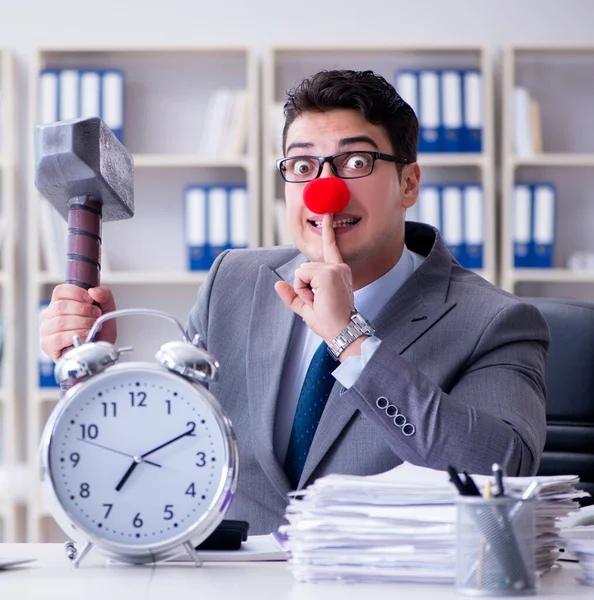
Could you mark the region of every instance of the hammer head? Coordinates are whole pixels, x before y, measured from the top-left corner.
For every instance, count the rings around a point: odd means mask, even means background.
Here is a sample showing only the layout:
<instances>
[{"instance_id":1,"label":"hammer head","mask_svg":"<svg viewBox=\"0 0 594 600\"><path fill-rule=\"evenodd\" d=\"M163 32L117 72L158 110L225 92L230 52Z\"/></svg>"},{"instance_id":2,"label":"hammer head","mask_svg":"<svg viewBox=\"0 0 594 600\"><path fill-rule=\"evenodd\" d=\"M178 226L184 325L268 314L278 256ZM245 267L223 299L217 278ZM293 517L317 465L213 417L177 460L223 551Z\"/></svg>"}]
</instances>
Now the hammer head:
<instances>
[{"instance_id":1,"label":"hammer head","mask_svg":"<svg viewBox=\"0 0 594 600\"><path fill-rule=\"evenodd\" d=\"M102 217L104 221L121 220L132 217L134 213L133 190L133 160L131 155L99 117L94 117L36 126L35 135L36 165L35 186L54 206L67 221L71 199L89 196L102 203Z\"/></svg>"}]
</instances>

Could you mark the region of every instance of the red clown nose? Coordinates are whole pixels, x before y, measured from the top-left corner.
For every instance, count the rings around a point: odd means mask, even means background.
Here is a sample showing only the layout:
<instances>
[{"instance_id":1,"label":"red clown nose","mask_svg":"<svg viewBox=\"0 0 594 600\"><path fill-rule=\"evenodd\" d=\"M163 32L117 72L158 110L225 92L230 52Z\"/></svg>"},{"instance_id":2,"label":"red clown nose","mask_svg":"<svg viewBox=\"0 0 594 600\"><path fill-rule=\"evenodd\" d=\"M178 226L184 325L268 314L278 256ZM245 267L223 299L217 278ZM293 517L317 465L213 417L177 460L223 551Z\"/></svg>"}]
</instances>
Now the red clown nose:
<instances>
[{"instance_id":1,"label":"red clown nose","mask_svg":"<svg viewBox=\"0 0 594 600\"><path fill-rule=\"evenodd\" d=\"M304 189L303 196L304 202L307 208L312 212L316 214L333 213L337 213L343 210L348 204L350 197L350 192L347 186L343 180L337 177L328 177L324 178L317 178L309 182Z\"/></svg>"}]
</instances>

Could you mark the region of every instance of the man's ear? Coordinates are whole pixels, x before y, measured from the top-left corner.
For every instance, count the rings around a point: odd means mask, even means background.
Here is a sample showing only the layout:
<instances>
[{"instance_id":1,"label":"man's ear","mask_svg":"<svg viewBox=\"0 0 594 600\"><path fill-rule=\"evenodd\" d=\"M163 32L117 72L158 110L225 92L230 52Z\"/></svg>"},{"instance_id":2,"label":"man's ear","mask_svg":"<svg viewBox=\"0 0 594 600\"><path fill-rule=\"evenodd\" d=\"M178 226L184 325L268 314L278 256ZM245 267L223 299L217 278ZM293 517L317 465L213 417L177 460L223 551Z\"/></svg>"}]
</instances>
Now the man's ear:
<instances>
[{"instance_id":1,"label":"man's ear","mask_svg":"<svg viewBox=\"0 0 594 600\"><path fill-rule=\"evenodd\" d=\"M418 163L415 162L404 166L401 177L401 205L405 208L409 208L415 204L419 193L421 176L421 172Z\"/></svg>"}]
</instances>

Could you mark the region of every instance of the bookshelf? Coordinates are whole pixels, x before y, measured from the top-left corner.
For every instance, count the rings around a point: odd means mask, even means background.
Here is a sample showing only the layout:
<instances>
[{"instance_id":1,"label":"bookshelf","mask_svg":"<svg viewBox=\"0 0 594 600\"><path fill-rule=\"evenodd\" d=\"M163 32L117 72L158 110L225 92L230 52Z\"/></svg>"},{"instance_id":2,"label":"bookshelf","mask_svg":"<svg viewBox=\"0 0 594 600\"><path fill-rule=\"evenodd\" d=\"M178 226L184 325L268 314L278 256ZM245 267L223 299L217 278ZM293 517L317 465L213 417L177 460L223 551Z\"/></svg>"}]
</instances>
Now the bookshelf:
<instances>
[{"instance_id":1,"label":"bookshelf","mask_svg":"<svg viewBox=\"0 0 594 600\"><path fill-rule=\"evenodd\" d=\"M577 251L594 257L594 243L591 233L592 206L594 201L594 123L591 117L591 93L587 84L594 76L594 44L523 44L506 46L503 51L503 111L502 161L501 286L522 296L570 296L584 300L594 300L594 261L590 267L583 261L584 268L573 269L568 266ZM556 190L552 266L543 268L515 267L514 243L519 237L514 195L514 185L529 182L550 182ZM518 86L527 90L539 105L539 119L525 135L531 140L542 138L542 149L532 142L533 152L517 152L523 145L518 138L522 129L521 111L514 107L514 89Z\"/></svg>"},{"instance_id":2,"label":"bookshelf","mask_svg":"<svg viewBox=\"0 0 594 600\"><path fill-rule=\"evenodd\" d=\"M0 317L0 478L0 542L22 541L24 533L24 492L20 475L23 468L19 460L22 450L18 436L21 409L18 405L15 389L16 321L16 289L17 285L15 253L15 225L17 197L16 182L17 150L16 117L17 94L14 56L7 50L0 48Z\"/></svg>"},{"instance_id":3,"label":"bookshelf","mask_svg":"<svg viewBox=\"0 0 594 600\"><path fill-rule=\"evenodd\" d=\"M493 90L491 57L486 47L469 45L406 46L318 47L281 46L270 48L265 60L263 83L263 100L262 187L263 191L262 230L264 245L291 243L284 225L284 197L281 179L275 168L275 160L281 156L282 108L286 91L305 77L323 69L372 69L394 84L397 70L402 69L479 69L482 73L482 91L483 138L482 151L474 153L419 153L419 162L422 172L422 183L481 184L484 196L483 225L484 242L483 267L478 272L489 281L495 282L496 266L494 179L494 149Z\"/></svg>"},{"instance_id":4,"label":"bookshelf","mask_svg":"<svg viewBox=\"0 0 594 600\"><path fill-rule=\"evenodd\" d=\"M101 283L112 287L118 308L142 307L164 310L184 323L207 271L188 271L184 227L184 191L188 185L246 185L248 198L248 247L260 245L259 144L259 90L256 60L250 47L167 47L123 48L56 47L38 50L30 67L30 114L29 131L33 130L40 117L41 93L39 75L43 70L115 70L124 74L124 144L135 159L135 215L131 220L103 223L103 253L109 266L102 271ZM28 435L28 458L31 491L27 521L29 541L52 541L62 539L61 534L44 509L37 480L37 447L43 426L58 398L58 390L38 386L38 330L32 326L28 335L27 353L29 430ZM246 92L245 139L242 151L206 153L200 144L212 122L208 101L223 87ZM64 280L61 270L48 269L47 245L42 243L40 221L37 216L42 199L31 182L27 197L29 267L27 309L29 323L37 323L40 300L49 300L53 287ZM118 346L134 346L133 360L154 360L154 354L161 344L179 336L174 327L165 321L128 319L118 323ZM28 181L33 182L34 159L31 154Z\"/></svg>"}]
</instances>

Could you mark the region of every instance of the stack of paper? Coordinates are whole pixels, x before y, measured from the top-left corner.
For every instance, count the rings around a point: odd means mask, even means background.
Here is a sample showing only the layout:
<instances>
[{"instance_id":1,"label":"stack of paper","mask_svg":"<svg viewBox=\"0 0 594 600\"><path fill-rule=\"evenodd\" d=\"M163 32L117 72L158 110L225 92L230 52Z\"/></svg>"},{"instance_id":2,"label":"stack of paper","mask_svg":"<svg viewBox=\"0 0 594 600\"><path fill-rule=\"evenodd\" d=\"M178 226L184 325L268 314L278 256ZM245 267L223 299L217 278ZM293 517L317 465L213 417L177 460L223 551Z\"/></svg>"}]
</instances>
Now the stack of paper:
<instances>
[{"instance_id":1,"label":"stack of paper","mask_svg":"<svg viewBox=\"0 0 594 600\"><path fill-rule=\"evenodd\" d=\"M586 585L594 586L594 523L588 525L578 526L562 530L562 536L566 541L566 549L574 559L577 559L581 568L581 573L577 580ZM587 508L594 510L594 505Z\"/></svg>"},{"instance_id":2,"label":"stack of paper","mask_svg":"<svg viewBox=\"0 0 594 600\"><path fill-rule=\"evenodd\" d=\"M282 527L281 532L287 539L285 547L290 552L290 564L296 578L303 581L333 580L356 581L400 581L453 582L455 575L455 555L456 491L447 473L404 464L389 472L369 477L332 475L318 479L314 484L291 498L286 514L288 525ZM578 508L573 499L587 494L575 488L578 478L574 476L529 478L505 478L506 494L519 496L535 478L541 482L541 499L537 508L536 539L536 567L541 572L550 568L557 558L561 544L557 520ZM475 476L475 481L480 488L487 477Z\"/></svg>"}]
</instances>

